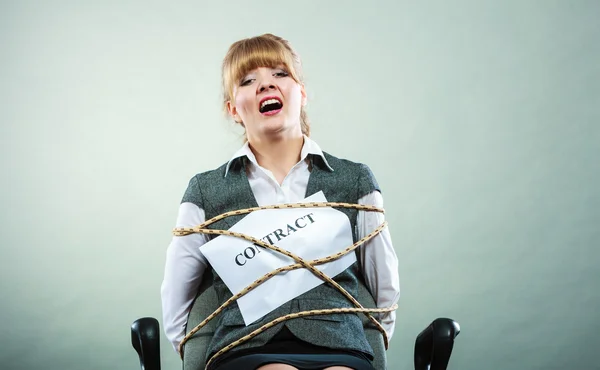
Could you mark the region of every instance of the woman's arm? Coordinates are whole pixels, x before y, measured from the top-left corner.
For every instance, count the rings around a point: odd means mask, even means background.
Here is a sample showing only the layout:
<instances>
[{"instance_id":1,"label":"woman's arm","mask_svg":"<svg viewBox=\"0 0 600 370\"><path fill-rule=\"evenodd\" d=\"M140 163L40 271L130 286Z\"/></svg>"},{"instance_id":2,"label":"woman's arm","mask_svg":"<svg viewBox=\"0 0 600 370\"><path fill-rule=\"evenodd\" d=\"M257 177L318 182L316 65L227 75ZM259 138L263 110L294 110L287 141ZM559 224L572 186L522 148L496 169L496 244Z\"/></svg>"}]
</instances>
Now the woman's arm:
<instances>
[{"instance_id":1,"label":"woman's arm","mask_svg":"<svg viewBox=\"0 0 600 370\"><path fill-rule=\"evenodd\" d=\"M208 241L207 235L195 233L184 236L174 236L167 250L164 277L161 287L161 293L163 316L163 324L165 333L177 352L178 345L185 335L185 328L192 303L197 293L204 271L209 264L198 248ZM205 212L193 203L184 202L180 205L176 227L194 227L205 221Z\"/></svg>"},{"instance_id":2,"label":"woman's arm","mask_svg":"<svg viewBox=\"0 0 600 370\"><path fill-rule=\"evenodd\" d=\"M359 254L367 287L373 295L375 301L378 308L388 307L398 302L400 291L397 256L393 247L389 231L387 227L377 235L359 248ZM385 219L383 213L368 211L359 211L357 219L358 239L362 238L378 227ZM383 208L383 199L380 191L374 191L359 199L358 203L364 205L370 205ZM396 315L394 311L381 316L381 322L390 340L394 332Z\"/></svg>"}]
</instances>

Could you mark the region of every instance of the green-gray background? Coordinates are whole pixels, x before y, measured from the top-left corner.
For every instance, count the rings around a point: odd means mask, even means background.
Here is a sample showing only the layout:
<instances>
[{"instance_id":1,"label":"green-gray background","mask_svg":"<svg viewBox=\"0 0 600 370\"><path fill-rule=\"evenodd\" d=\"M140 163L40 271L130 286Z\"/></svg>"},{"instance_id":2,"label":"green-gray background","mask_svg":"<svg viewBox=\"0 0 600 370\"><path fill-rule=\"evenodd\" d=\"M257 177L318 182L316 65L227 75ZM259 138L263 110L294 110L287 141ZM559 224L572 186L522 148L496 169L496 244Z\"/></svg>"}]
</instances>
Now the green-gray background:
<instances>
[{"instance_id":1,"label":"green-gray background","mask_svg":"<svg viewBox=\"0 0 600 370\"><path fill-rule=\"evenodd\" d=\"M411 369L414 336L437 316L453 317L463 326L451 362L450 369L600 369L596 361L600 345L598 243L600 236L599 154L600 142L600 3L596 1L440 1L434 2L228 1L218 2L58 1L2 1L0 11L0 131L1 227L0 290L1 296L0 369L136 369L138 359L130 344L129 326L138 316L161 316L159 291L165 254L181 196L191 175L221 165L241 144L240 134L220 111L220 63L229 45L240 38L271 32L289 39L303 57L314 137L327 152L370 164L383 189L392 236L399 257L402 289L397 328L388 353L390 369ZM164 369L178 369L179 360L163 337L162 350Z\"/></svg>"}]
</instances>

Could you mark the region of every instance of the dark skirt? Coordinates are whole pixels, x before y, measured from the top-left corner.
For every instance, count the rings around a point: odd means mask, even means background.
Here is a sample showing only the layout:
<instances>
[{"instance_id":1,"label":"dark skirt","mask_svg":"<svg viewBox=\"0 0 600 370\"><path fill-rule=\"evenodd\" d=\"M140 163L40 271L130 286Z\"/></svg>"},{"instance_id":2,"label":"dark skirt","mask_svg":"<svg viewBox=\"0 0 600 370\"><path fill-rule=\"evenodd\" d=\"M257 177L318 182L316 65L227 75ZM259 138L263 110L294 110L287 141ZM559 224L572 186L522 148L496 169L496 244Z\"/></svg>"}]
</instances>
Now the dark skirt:
<instances>
[{"instance_id":1,"label":"dark skirt","mask_svg":"<svg viewBox=\"0 0 600 370\"><path fill-rule=\"evenodd\" d=\"M355 370L375 370L370 362L362 358L346 354L251 354L230 359L220 364L215 370L254 370L261 366L273 363L279 363L291 365L301 370L320 370L332 366L346 366Z\"/></svg>"},{"instance_id":2,"label":"dark skirt","mask_svg":"<svg viewBox=\"0 0 600 370\"><path fill-rule=\"evenodd\" d=\"M279 363L291 365L301 370L319 370L332 366L345 366L355 370L375 370L371 364L372 356L359 351L334 349L316 346L298 339L285 327L263 347L245 349L226 353L218 358L209 366L209 370L254 370L258 367L272 363Z\"/></svg>"}]
</instances>

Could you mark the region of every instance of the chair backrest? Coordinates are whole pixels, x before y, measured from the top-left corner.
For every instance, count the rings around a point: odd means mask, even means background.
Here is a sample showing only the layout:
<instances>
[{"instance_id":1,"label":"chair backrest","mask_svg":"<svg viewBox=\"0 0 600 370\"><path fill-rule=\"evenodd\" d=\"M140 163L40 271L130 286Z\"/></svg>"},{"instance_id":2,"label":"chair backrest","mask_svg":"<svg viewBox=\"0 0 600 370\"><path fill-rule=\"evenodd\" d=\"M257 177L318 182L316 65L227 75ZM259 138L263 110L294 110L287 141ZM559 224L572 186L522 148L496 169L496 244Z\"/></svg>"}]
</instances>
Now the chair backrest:
<instances>
[{"instance_id":1,"label":"chair backrest","mask_svg":"<svg viewBox=\"0 0 600 370\"><path fill-rule=\"evenodd\" d=\"M204 370L206 362L207 351L208 345L215 331L215 327L218 320L212 320L198 332L186 343L183 361L183 370ZM213 277L211 269L207 269L202 281L198 294L188 317L187 328L186 332L192 329L196 326L215 310L218 306L216 293L212 286ZM383 340L383 336L367 318L364 314L359 314L362 319L367 339L373 349L375 356L373 365L376 370L386 370L387 365ZM362 282L359 285L358 296L355 298L365 307L375 307L374 299Z\"/></svg>"}]
</instances>

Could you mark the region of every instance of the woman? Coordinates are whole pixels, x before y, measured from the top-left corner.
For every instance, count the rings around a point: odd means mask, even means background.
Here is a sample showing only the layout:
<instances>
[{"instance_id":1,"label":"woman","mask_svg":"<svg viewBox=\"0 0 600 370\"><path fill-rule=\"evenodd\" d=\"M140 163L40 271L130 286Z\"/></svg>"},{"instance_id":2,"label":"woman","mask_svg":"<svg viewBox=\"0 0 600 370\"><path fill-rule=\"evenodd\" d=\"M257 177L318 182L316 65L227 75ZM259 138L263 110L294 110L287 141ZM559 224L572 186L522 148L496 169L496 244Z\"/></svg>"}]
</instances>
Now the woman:
<instances>
[{"instance_id":1,"label":"woman","mask_svg":"<svg viewBox=\"0 0 600 370\"><path fill-rule=\"evenodd\" d=\"M246 144L221 168L193 176L180 205L177 227L193 227L219 214L232 210L279 203L295 203L319 191L323 192L328 201L366 204L383 208L383 202L377 183L367 166L339 159L323 152L310 137L310 129L304 108L307 102L299 57L286 40L270 34L237 41L230 48L223 62L224 109L239 124L245 128ZM272 327L251 340L215 359L209 366L211 370L241 369L278 370L300 369L371 370L372 351L365 339L361 321L356 314L320 315L309 319L293 319ZM208 263L198 248L212 238L205 234L193 234L174 238L168 249L163 283L161 288L165 333L176 349L184 336L187 317ZM397 261L388 230L384 230L360 248L358 261L333 279L352 294L364 280L378 307L389 307L397 302L399 295ZM238 308L234 306L222 313L208 352L210 358L221 348L277 317L297 311L335 307L354 307L340 293L327 284L321 284L271 312L257 322L245 326ZM340 209L351 221L354 242L369 233L384 221L382 213ZM216 273L214 285L220 303L233 296ZM391 312L379 317L389 339L394 332L395 314ZM210 226L227 230L232 224L224 220Z\"/></svg>"}]
</instances>

